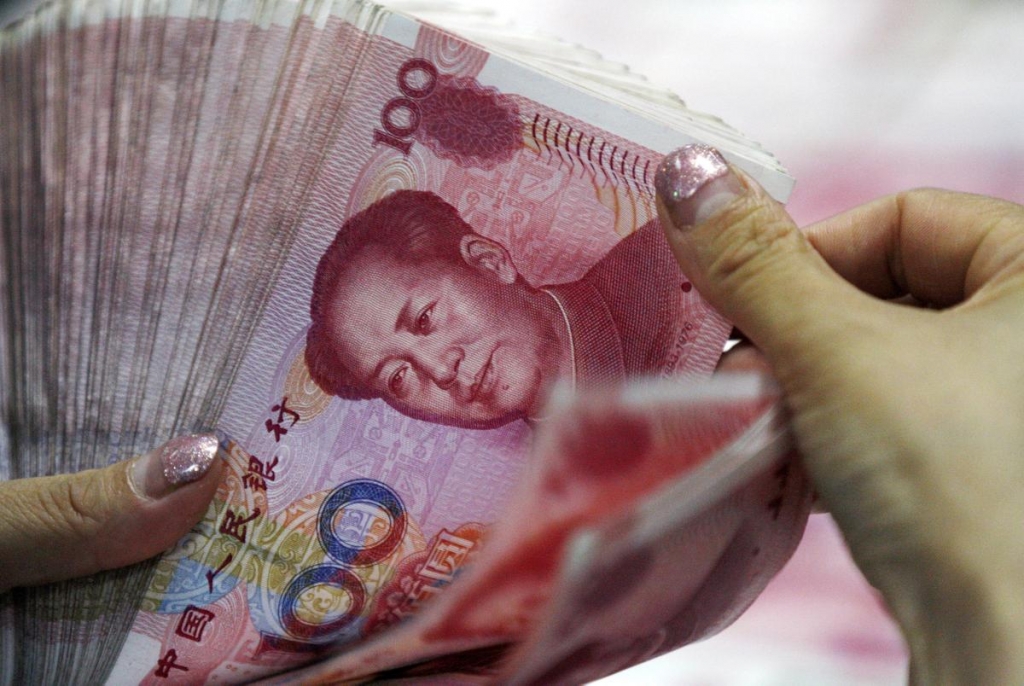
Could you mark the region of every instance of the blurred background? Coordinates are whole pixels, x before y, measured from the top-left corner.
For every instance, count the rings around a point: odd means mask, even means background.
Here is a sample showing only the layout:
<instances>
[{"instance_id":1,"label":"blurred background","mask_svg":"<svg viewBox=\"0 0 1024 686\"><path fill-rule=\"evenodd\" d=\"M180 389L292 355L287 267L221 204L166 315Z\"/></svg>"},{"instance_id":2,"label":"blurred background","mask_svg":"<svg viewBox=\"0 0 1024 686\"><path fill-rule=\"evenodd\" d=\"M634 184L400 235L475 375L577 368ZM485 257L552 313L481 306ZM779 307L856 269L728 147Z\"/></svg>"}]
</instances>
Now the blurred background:
<instances>
[{"instance_id":1,"label":"blurred background","mask_svg":"<svg viewBox=\"0 0 1024 686\"><path fill-rule=\"evenodd\" d=\"M473 5L489 7L520 24L591 47L680 94L690 107L717 115L772 150L798 181L788 209L801 226L871 199L914 186L937 186L1024 201L1024 12L1018 2L991 0L636 0L630 3L602 0L471 0ZM796 556L745 616L720 635L599 682L603 686L886 686L906 683L906 653L900 636L880 603L850 561L842 541L828 515L814 515Z\"/></svg>"},{"instance_id":2,"label":"blurred background","mask_svg":"<svg viewBox=\"0 0 1024 686\"><path fill-rule=\"evenodd\" d=\"M716 114L773 151L798 181L788 207L799 224L807 224L879 196L914 186L938 186L1024 201L1024 10L1012 0L647 0L464 0L464 4L490 8L519 24L591 47L680 94L692 108ZM828 515L814 515L796 556L745 616L720 635L599 682L604 686L885 686L905 683L906 657L902 641L883 607L851 562ZM0 0L1 23L32 0Z\"/></svg>"}]
</instances>

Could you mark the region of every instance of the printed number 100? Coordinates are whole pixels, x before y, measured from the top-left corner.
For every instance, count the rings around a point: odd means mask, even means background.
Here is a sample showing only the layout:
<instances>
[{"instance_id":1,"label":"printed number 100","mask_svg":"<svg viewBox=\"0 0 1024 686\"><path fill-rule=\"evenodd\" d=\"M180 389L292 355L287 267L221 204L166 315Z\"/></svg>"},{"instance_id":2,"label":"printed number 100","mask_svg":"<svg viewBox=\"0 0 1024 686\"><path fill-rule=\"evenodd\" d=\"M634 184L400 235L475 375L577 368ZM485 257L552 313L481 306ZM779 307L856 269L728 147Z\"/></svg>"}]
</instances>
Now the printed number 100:
<instances>
[{"instance_id":1,"label":"printed number 100","mask_svg":"<svg viewBox=\"0 0 1024 686\"><path fill-rule=\"evenodd\" d=\"M410 138L420 125L421 115L419 102L431 95L437 85L438 71L434 65L422 58L414 58L403 63L398 72L397 79L398 86L403 95L393 98L387 102L381 112L380 118L383 129L374 129L373 144L384 143L408 156L412 145ZM411 78L415 74L420 74L420 78Z\"/></svg>"},{"instance_id":2,"label":"printed number 100","mask_svg":"<svg viewBox=\"0 0 1024 686\"><path fill-rule=\"evenodd\" d=\"M362 582L353 570L382 562L398 548L404 538L407 526L406 510L398 494L385 484L369 479L361 479L344 483L334 489L321 505L317 520L319 542L323 550L333 563L321 564L305 569L292 579L281 599L278 616L282 626L289 635L301 641L322 642L338 635L361 615L370 599ZM323 621L310 621L310 612L302 610L304 596L319 586L334 587L349 598L347 610L339 615L323 617ZM380 513L387 522L386 531L369 545L357 527L355 533L339 534L339 518L354 507Z\"/></svg>"}]
</instances>

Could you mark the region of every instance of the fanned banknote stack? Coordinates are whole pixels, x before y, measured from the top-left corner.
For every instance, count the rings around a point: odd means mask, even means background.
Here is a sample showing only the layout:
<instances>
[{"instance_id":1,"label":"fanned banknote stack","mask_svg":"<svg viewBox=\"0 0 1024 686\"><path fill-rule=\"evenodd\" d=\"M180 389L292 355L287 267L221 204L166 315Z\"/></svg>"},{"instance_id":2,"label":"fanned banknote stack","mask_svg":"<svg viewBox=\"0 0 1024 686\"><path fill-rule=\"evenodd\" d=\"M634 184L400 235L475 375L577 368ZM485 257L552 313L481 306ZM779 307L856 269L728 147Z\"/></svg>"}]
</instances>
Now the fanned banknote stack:
<instances>
[{"instance_id":1,"label":"fanned banknote stack","mask_svg":"<svg viewBox=\"0 0 1024 686\"><path fill-rule=\"evenodd\" d=\"M517 31L488 15L423 2L383 7L355 0L67 0L44 5L0 33L0 477L10 479L86 469L140 454L183 432L218 430L228 473L205 517L172 551L144 565L47 587L16 589L0 597L0 683L9 684L316 682L581 683L709 635L733 621L785 562L801 536L810 501L806 479L794 463L771 383L754 374L710 379L731 329L678 271L656 219L652 177L662 154L685 143L707 142L783 200L792 182L771 156L717 119L688 110L679 99L585 49Z\"/></svg>"}]
</instances>

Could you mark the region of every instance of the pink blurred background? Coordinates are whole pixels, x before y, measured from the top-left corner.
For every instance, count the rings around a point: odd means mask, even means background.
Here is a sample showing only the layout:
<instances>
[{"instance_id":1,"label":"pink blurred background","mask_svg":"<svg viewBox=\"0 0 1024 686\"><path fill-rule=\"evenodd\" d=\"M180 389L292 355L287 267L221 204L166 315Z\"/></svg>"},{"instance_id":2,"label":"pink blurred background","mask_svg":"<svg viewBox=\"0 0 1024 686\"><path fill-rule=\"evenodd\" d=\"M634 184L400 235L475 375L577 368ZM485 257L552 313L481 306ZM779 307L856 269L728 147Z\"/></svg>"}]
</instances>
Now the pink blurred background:
<instances>
[{"instance_id":1,"label":"pink blurred background","mask_svg":"<svg viewBox=\"0 0 1024 686\"><path fill-rule=\"evenodd\" d=\"M914 186L937 186L1024 201L1024 29L1024 13L1017 2L990 0L751 0L614 2L610 0L472 0L472 5L490 7L523 26L538 29L593 48L680 94L692 108L714 113L771 149L798 181L788 207L800 225L810 223L876 197ZM906 683L906 658L903 642L880 602L852 564L835 526L826 515L815 515L797 555L745 616L721 635L601 681L602 686L669 684L681 686L877 686Z\"/></svg>"}]
</instances>

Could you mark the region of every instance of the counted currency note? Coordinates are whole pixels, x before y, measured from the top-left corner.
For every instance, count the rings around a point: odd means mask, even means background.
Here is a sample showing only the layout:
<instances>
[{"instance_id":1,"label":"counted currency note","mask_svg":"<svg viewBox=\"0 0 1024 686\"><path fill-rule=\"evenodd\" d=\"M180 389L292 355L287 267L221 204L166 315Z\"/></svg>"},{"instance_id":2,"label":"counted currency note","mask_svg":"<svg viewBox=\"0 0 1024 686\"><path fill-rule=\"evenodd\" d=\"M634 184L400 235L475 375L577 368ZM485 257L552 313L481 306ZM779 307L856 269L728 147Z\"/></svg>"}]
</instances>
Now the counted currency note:
<instances>
[{"instance_id":1,"label":"counted currency note","mask_svg":"<svg viewBox=\"0 0 1024 686\"><path fill-rule=\"evenodd\" d=\"M789 434L781 417L775 385L759 374L720 375L709 381L679 382L639 379L617 390L561 397L552 406L552 423L540 427L530 463L490 536L485 553L452 589L404 626L327 660L269 680L274 684L345 683L419 677L435 678L425 683L451 683L468 678L480 683L557 685L584 683L714 633L733 621L788 559L801 536L809 509L810 491L801 468L791 460Z\"/></svg>"},{"instance_id":2,"label":"counted currency note","mask_svg":"<svg viewBox=\"0 0 1024 686\"><path fill-rule=\"evenodd\" d=\"M700 376L714 369L729 328L680 274L656 223L651 180L659 154L630 140L651 140L640 117L547 79L438 30L388 13L371 35L333 14L320 20L359 55L355 74L320 100L337 104L340 115L324 124L321 156L305 172L301 205L279 208L275 198L249 196L249 224L278 220L286 211L295 236L258 315L253 337L240 363L221 417L230 472L203 522L160 562L110 682L237 682L280 671L363 639L416 613L486 547L487 528L496 519L523 466L535 429L545 423L545 398L556 382L580 389L614 386L632 375Z\"/></svg>"},{"instance_id":3,"label":"counted currency note","mask_svg":"<svg viewBox=\"0 0 1024 686\"><path fill-rule=\"evenodd\" d=\"M620 403L594 413L591 422L617 425L618 430L655 434L654 449L637 446L631 457L641 461L666 448L690 463L659 488L652 489L620 511L575 529L549 602L503 669L497 682L511 684L576 684L592 681L711 635L731 624L755 599L792 554L801 539L813 497L807 478L793 451L790 436L773 385L755 376L719 377L704 387L639 382L626 389ZM751 414L755 417L721 449L701 456L709 437L725 434Z\"/></svg>"}]
</instances>

